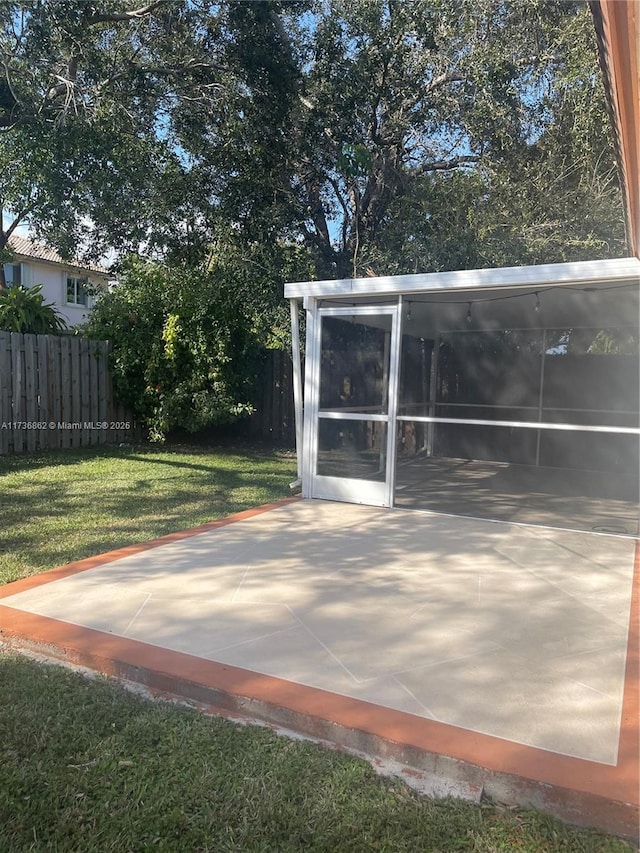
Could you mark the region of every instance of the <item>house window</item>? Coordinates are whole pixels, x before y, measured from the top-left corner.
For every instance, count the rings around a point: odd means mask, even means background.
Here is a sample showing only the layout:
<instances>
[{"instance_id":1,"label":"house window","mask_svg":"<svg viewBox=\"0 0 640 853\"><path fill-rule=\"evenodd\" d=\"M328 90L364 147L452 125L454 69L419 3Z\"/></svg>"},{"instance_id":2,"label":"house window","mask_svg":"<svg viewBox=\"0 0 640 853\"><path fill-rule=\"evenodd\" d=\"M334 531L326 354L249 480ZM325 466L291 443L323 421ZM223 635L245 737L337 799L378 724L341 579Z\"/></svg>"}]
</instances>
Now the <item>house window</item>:
<instances>
[{"instance_id":1,"label":"house window","mask_svg":"<svg viewBox=\"0 0 640 853\"><path fill-rule=\"evenodd\" d=\"M75 276L67 276L66 293L66 300L67 304L87 306L88 302L88 296L86 288L87 279Z\"/></svg>"},{"instance_id":2,"label":"house window","mask_svg":"<svg viewBox=\"0 0 640 853\"><path fill-rule=\"evenodd\" d=\"M19 263L15 264L4 264L5 282L7 287L22 285L22 265Z\"/></svg>"}]
</instances>

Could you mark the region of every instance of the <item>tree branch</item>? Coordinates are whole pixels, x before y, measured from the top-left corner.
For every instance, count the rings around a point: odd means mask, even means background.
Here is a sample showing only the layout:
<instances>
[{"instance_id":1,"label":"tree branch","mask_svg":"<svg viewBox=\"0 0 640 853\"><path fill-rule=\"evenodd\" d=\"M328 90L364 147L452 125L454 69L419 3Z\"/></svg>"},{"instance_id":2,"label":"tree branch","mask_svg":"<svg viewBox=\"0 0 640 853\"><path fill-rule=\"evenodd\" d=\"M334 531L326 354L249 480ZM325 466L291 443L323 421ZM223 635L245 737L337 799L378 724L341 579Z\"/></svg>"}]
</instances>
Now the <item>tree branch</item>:
<instances>
[{"instance_id":1,"label":"tree branch","mask_svg":"<svg viewBox=\"0 0 640 853\"><path fill-rule=\"evenodd\" d=\"M350 212L346 203L342 195L338 184L336 180L329 175L326 175L327 180L333 189L336 197L344 213L347 218L350 216Z\"/></svg>"},{"instance_id":2,"label":"tree branch","mask_svg":"<svg viewBox=\"0 0 640 853\"><path fill-rule=\"evenodd\" d=\"M78 58L77 54L73 54L70 58L67 67L66 77L56 73L55 78L59 80L59 83L50 87L45 96L45 101L52 101L62 95L66 95L67 107L72 98L77 78L78 62Z\"/></svg>"},{"instance_id":3,"label":"tree branch","mask_svg":"<svg viewBox=\"0 0 640 853\"><path fill-rule=\"evenodd\" d=\"M311 248L315 247L326 262L330 263L333 259L334 252L329 242L322 237L320 235L316 230L311 230L302 222L301 228L308 246Z\"/></svg>"},{"instance_id":4,"label":"tree branch","mask_svg":"<svg viewBox=\"0 0 640 853\"><path fill-rule=\"evenodd\" d=\"M422 90L423 94L428 94L443 85L452 82L463 82L466 78L464 75L453 72L444 73L432 79Z\"/></svg>"},{"instance_id":5,"label":"tree branch","mask_svg":"<svg viewBox=\"0 0 640 853\"><path fill-rule=\"evenodd\" d=\"M2 65L4 69L4 74L7 87L10 95L13 101L12 108L20 104L20 101L12 85L10 72L8 63L3 55L2 61Z\"/></svg>"},{"instance_id":6,"label":"tree branch","mask_svg":"<svg viewBox=\"0 0 640 853\"><path fill-rule=\"evenodd\" d=\"M479 162L481 157L473 155L465 155L446 160L435 161L423 164L416 170L417 173L422 174L432 171L443 171L456 169L461 166L474 164Z\"/></svg>"},{"instance_id":7,"label":"tree branch","mask_svg":"<svg viewBox=\"0 0 640 853\"><path fill-rule=\"evenodd\" d=\"M126 12L120 12L97 14L92 15L87 18L88 25L93 25L98 23L128 21L138 20L148 15L161 6L167 4L168 0L156 0L139 9Z\"/></svg>"},{"instance_id":8,"label":"tree branch","mask_svg":"<svg viewBox=\"0 0 640 853\"><path fill-rule=\"evenodd\" d=\"M330 237L327 223L319 192L317 188L313 188L310 193L311 211L313 223L316 233L323 243L330 247Z\"/></svg>"},{"instance_id":9,"label":"tree branch","mask_svg":"<svg viewBox=\"0 0 640 853\"><path fill-rule=\"evenodd\" d=\"M31 210L29 206L19 211L14 218L12 222L6 230L3 230L6 240L11 236L20 223L21 224L28 215Z\"/></svg>"}]
</instances>

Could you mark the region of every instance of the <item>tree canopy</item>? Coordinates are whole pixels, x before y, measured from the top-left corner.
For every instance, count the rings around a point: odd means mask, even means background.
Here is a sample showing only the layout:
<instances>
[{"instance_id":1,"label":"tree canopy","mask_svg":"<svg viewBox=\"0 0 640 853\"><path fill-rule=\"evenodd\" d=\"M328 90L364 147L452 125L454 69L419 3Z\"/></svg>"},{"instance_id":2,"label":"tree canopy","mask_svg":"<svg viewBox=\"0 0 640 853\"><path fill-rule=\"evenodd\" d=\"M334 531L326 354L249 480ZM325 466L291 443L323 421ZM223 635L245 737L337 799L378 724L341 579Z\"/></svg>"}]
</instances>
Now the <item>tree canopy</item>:
<instances>
[{"instance_id":1,"label":"tree canopy","mask_svg":"<svg viewBox=\"0 0 640 853\"><path fill-rule=\"evenodd\" d=\"M220 75L205 43L208 35L199 30L187 4L154 2L140 8L113 0L96 3L83 0L29 0L25 2L4 2L0 8L0 44L3 72L0 82L0 207L10 220L0 233L0 249L4 248L12 230L24 221L65 256L80 251L86 256L100 257L111 245L123 251L136 249L147 233L163 173L175 167L178 152L167 142L165 130L174 103L183 98L214 101Z\"/></svg>"},{"instance_id":2,"label":"tree canopy","mask_svg":"<svg viewBox=\"0 0 640 853\"><path fill-rule=\"evenodd\" d=\"M248 329L252 345L284 345L287 334L281 308L284 279L347 277L614 257L626 254L623 209L590 12L585 3L569 0L335 0L5 0L0 5L0 165L1 253L12 231L23 222L63 255L99 259L108 248L123 258L130 252L165 264L165 279L148 263L127 266L123 279L133 299L136 274L146 294L153 285L174 295L176 310L158 293L163 318L152 326L163 341L170 317L175 329L200 328L191 315L225 317L226 329ZM228 392L217 397L227 414L246 402L234 378L226 378ZM205 281L210 307L185 297L182 289ZM192 355L202 376L216 369ZM114 295L105 301L118 316L123 307ZM140 394L163 384L149 382ZM103 311L102 330L111 322Z\"/></svg>"},{"instance_id":3,"label":"tree canopy","mask_svg":"<svg viewBox=\"0 0 640 853\"><path fill-rule=\"evenodd\" d=\"M298 42L307 49L300 63L298 97L293 101L291 126L292 154L288 189L296 200L299 232L314 256L319 274L328 277L517 264L568 260L624 252L621 203L590 15L582 3L553 3L547 0L404 2L353 0L331 3Z\"/></svg>"},{"instance_id":4,"label":"tree canopy","mask_svg":"<svg viewBox=\"0 0 640 853\"><path fill-rule=\"evenodd\" d=\"M299 244L310 253L317 276L335 276L558 260L624 253L621 204L590 15L584 3L549 0L413 0L258 0L250 3L173 0L14 0L0 5L0 206L12 219L0 233L0 250L12 228L24 221L64 253L102 254L109 245L122 253L133 249L202 263L209 244L224 233L250 244L281 241Z\"/></svg>"}]
</instances>

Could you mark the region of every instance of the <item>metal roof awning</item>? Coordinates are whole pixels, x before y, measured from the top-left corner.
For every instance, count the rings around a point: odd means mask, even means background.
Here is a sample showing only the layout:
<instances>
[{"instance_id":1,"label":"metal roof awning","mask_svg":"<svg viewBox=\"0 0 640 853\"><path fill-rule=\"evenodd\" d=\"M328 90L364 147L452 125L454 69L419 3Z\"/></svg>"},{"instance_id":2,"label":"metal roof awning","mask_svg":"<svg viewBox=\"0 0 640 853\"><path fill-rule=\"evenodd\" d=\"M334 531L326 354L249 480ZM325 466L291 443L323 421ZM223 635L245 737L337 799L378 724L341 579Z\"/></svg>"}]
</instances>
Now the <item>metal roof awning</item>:
<instances>
[{"instance_id":1,"label":"metal roof awning","mask_svg":"<svg viewBox=\"0 0 640 853\"><path fill-rule=\"evenodd\" d=\"M308 297L323 298L347 298L351 296L370 297L409 295L422 292L445 291L464 291L468 293L489 288L529 288L576 284L584 285L640 280L640 259L633 257L628 258L513 267L469 270L435 273L299 282L285 284L285 299L299 299Z\"/></svg>"}]
</instances>

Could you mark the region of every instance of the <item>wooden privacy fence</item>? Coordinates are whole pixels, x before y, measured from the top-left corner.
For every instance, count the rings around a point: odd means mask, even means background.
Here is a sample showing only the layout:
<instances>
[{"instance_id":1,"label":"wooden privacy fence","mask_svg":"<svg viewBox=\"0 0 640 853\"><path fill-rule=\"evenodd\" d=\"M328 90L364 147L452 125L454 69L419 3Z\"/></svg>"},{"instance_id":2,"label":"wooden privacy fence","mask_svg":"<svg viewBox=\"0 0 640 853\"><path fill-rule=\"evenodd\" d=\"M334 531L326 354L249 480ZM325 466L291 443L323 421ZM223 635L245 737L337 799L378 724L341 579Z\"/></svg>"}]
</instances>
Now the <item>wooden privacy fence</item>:
<instances>
[{"instance_id":1,"label":"wooden privacy fence","mask_svg":"<svg viewBox=\"0 0 640 853\"><path fill-rule=\"evenodd\" d=\"M68 336L36 335L0 332L0 455L50 449L75 448L124 441L132 435L134 425L122 407L114 403L107 361L110 344Z\"/></svg>"},{"instance_id":2,"label":"wooden privacy fence","mask_svg":"<svg viewBox=\"0 0 640 853\"><path fill-rule=\"evenodd\" d=\"M260 391L254 402L255 412L247 419L246 429L249 436L272 442L282 447L295 447L295 415L293 395L293 374L291 357L287 352L280 350L266 350L260 381Z\"/></svg>"}]
</instances>

